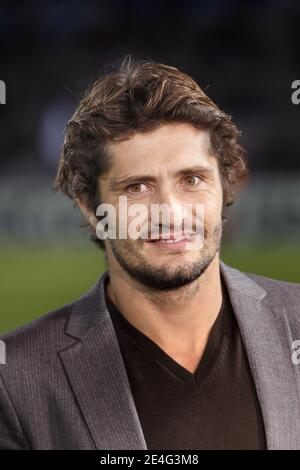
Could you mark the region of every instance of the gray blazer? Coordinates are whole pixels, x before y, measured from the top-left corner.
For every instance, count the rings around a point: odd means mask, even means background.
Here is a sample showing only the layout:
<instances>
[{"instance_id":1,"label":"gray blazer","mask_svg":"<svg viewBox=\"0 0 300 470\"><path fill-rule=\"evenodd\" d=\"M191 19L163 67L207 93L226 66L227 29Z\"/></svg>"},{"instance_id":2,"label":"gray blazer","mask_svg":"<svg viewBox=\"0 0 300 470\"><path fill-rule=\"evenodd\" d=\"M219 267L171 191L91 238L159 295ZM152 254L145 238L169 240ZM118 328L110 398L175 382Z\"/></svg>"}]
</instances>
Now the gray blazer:
<instances>
[{"instance_id":1,"label":"gray blazer","mask_svg":"<svg viewBox=\"0 0 300 470\"><path fill-rule=\"evenodd\" d=\"M91 290L74 302L49 313L21 328L3 336L7 350L6 364L0 365L0 449L133 449L147 450L146 444L115 333L105 302L103 280L109 274L105 271ZM220 269L227 287L248 356L262 411L266 433L268 449L300 449L300 366L292 361L292 342L300 339L300 284L284 282L237 270L220 261Z\"/></svg>"}]
</instances>

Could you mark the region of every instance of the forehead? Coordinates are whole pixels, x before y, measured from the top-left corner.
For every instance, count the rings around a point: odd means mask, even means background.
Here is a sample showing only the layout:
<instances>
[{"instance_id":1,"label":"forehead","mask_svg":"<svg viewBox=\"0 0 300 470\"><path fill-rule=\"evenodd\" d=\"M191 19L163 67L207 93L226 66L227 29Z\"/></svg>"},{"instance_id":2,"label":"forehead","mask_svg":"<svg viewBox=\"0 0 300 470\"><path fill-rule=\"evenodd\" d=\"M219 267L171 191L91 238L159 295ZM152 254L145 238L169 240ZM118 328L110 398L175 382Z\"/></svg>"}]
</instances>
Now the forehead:
<instances>
[{"instance_id":1,"label":"forehead","mask_svg":"<svg viewBox=\"0 0 300 470\"><path fill-rule=\"evenodd\" d=\"M210 142L209 133L203 130L199 130L190 124L184 123L174 123L163 125L153 131L145 133L136 133L127 140L116 143L112 143L108 145L108 151L112 159L112 165L111 169L112 173L118 173L150 169L153 173L162 171L175 170L177 165L179 167L191 165L204 164L213 167L217 167L217 163L211 149Z\"/></svg>"}]
</instances>

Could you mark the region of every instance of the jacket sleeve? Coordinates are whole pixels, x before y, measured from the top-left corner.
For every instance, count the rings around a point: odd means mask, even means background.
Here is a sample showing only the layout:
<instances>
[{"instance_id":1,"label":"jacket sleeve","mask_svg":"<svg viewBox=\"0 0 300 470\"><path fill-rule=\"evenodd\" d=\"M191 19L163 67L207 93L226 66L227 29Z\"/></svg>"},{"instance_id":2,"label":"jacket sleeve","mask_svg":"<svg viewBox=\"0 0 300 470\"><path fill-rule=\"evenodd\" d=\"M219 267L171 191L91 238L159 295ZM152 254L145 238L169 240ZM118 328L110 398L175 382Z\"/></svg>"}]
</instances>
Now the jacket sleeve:
<instances>
[{"instance_id":1,"label":"jacket sleeve","mask_svg":"<svg viewBox=\"0 0 300 470\"><path fill-rule=\"evenodd\" d=\"M25 450L29 449L25 436L22 430L20 422L8 392L1 375L0 376L0 450Z\"/></svg>"}]
</instances>

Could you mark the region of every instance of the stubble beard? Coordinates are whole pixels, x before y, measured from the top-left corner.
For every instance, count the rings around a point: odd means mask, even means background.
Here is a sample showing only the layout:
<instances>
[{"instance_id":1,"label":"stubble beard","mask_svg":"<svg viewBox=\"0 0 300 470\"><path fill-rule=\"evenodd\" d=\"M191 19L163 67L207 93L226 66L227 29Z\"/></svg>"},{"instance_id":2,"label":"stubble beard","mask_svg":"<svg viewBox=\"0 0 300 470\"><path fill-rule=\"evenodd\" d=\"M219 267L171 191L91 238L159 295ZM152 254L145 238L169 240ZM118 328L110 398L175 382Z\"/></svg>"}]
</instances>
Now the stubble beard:
<instances>
[{"instance_id":1,"label":"stubble beard","mask_svg":"<svg viewBox=\"0 0 300 470\"><path fill-rule=\"evenodd\" d=\"M162 266L155 266L139 251L138 244L145 241L119 240L107 239L113 255L120 266L127 274L143 288L149 291L160 291L160 292L182 288L192 283L202 276L220 250L223 228L221 221L211 229L204 228L204 241L203 246L197 253L197 257L192 261L188 261L176 262L176 266L172 268L172 254L170 254L170 263L167 263ZM182 253L183 260L185 255Z\"/></svg>"}]
</instances>

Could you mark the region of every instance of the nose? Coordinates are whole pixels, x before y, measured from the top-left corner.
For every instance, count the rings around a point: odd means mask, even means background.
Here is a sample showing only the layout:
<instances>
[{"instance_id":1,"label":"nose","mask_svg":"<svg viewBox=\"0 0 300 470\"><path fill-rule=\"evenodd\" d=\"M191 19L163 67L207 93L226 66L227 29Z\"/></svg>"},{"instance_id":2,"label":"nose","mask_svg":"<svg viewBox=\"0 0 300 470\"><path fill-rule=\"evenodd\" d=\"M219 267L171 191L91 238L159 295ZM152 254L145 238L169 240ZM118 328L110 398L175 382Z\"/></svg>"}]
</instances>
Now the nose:
<instances>
[{"instance_id":1,"label":"nose","mask_svg":"<svg viewBox=\"0 0 300 470\"><path fill-rule=\"evenodd\" d=\"M177 195L175 195L171 189L165 188L164 190L160 190L158 196L154 199L156 200L151 202L151 220L154 215L154 225L159 225L167 227L170 232L174 232L182 230L184 221L184 219L188 217L188 212L186 207L180 200Z\"/></svg>"}]
</instances>

